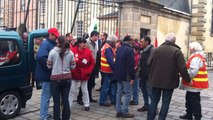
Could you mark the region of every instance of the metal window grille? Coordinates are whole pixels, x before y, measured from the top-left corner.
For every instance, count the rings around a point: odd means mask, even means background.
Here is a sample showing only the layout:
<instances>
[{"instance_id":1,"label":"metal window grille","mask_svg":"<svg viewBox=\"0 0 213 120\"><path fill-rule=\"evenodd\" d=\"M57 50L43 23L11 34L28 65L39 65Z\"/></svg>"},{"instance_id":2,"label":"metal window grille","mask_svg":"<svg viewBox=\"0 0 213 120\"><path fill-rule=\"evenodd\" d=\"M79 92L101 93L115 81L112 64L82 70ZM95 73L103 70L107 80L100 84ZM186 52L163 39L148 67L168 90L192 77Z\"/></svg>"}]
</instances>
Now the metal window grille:
<instances>
[{"instance_id":1,"label":"metal window grille","mask_svg":"<svg viewBox=\"0 0 213 120\"><path fill-rule=\"evenodd\" d=\"M56 25L57 23L57 27L59 30L60 32L62 29L62 22L57 22Z\"/></svg>"},{"instance_id":2,"label":"metal window grille","mask_svg":"<svg viewBox=\"0 0 213 120\"><path fill-rule=\"evenodd\" d=\"M41 6L41 13L45 13L45 8L46 4L45 0L41 0L41 4L40 2Z\"/></svg>"},{"instance_id":3,"label":"metal window grille","mask_svg":"<svg viewBox=\"0 0 213 120\"><path fill-rule=\"evenodd\" d=\"M79 10L83 10L84 8L84 0L81 0L79 6Z\"/></svg>"},{"instance_id":4,"label":"metal window grille","mask_svg":"<svg viewBox=\"0 0 213 120\"><path fill-rule=\"evenodd\" d=\"M40 28L45 28L45 23L40 23Z\"/></svg>"},{"instance_id":5,"label":"metal window grille","mask_svg":"<svg viewBox=\"0 0 213 120\"><path fill-rule=\"evenodd\" d=\"M112 5L113 1L114 0L104 0L104 4L107 5Z\"/></svg>"},{"instance_id":6,"label":"metal window grille","mask_svg":"<svg viewBox=\"0 0 213 120\"><path fill-rule=\"evenodd\" d=\"M211 24L211 31L210 35L213 36L213 11L212 9L212 13Z\"/></svg>"},{"instance_id":7,"label":"metal window grille","mask_svg":"<svg viewBox=\"0 0 213 120\"><path fill-rule=\"evenodd\" d=\"M63 0L58 0L58 12L62 12L63 10Z\"/></svg>"},{"instance_id":8,"label":"metal window grille","mask_svg":"<svg viewBox=\"0 0 213 120\"><path fill-rule=\"evenodd\" d=\"M21 11L25 11L25 0L20 0L20 9Z\"/></svg>"},{"instance_id":9,"label":"metal window grille","mask_svg":"<svg viewBox=\"0 0 213 120\"><path fill-rule=\"evenodd\" d=\"M83 21L79 21L75 22L77 23L77 36L79 37L83 35Z\"/></svg>"},{"instance_id":10,"label":"metal window grille","mask_svg":"<svg viewBox=\"0 0 213 120\"><path fill-rule=\"evenodd\" d=\"M1 23L5 26L11 28L16 28L18 32L23 30L20 28L24 25L29 32L36 29L45 28L57 27L62 29L60 31L62 35L72 31L72 34L76 36L80 36L84 33L89 33L89 28L93 27L94 20L96 20L98 28L98 32L106 32L109 34L115 34L116 29L119 24L118 18L119 8L116 0L82 0L79 5L79 0L22 0L21 2L26 4L22 4L26 10L22 11L20 5L21 5L20 0L0 0L0 8L2 8L1 12L2 14L2 18ZM62 22L61 27L59 27L59 23L56 22ZM82 21L78 25L78 21ZM58 10L61 10L60 15ZM107 2L107 4L104 3Z\"/></svg>"}]
</instances>

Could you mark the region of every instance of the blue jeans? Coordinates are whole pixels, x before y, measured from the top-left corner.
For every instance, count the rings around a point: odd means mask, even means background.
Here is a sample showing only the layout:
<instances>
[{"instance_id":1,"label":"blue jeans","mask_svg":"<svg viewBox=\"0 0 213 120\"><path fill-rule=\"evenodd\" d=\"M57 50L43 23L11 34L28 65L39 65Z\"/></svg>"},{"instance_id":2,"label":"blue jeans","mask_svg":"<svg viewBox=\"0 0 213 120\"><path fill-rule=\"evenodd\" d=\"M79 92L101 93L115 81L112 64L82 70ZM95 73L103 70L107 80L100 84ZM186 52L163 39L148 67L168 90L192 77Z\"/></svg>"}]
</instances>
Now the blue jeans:
<instances>
[{"instance_id":1,"label":"blue jeans","mask_svg":"<svg viewBox=\"0 0 213 120\"><path fill-rule=\"evenodd\" d=\"M142 79L140 80L141 84L140 83L141 87L140 85L143 96L144 104L144 105L147 109L149 107L150 103L149 99L151 99L151 91L152 93L151 89L152 90L150 86L148 85L147 84L147 80L146 79Z\"/></svg>"},{"instance_id":2,"label":"blue jeans","mask_svg":"<svg viewBox=\"0 0 213 120\"><path fill-rule=\"evenodd\" d=\"M134 80L134 84L132 88L133 102L138 104L139 96L139 92L138 94L139 88L139 78L137 78Z\"/></svg>"},{"instance_id":3,"label":"blue jeans","mask_svg":"<svg viewBox=\"0 0 213 120\"><path fill-rule=\"evenodd\" d=\"M112 79L113 74L106 73L102 73L102 80L103 82L100 93L100 104L105 104L107 100L107 97L109 94L112 105L113 104L115 104L115 100L116 96L115 97L116 92L115 94L116 84L111 82L110 83L111 77Z\"/></svg>"},{"instance_id":4,"label":"blue jeans","mask_svg":"<svg viewBox=\"0 0 213 120\"><path fill-rule=\"evenodd\" d=\"M116 112L119 113L128 114L129 112L129 111L128 107L130 102L132 90L131 91L131 86L129 81L123 81L121 82L117 82L117 87L116 102ZM125 95L124 98L125 96L124 100L123 105L121 108L121 103L123 91L124 91Z\"/></svg>"},{"instance_id":5,"label":"blue jeans","mask_svg":"<svg viewBox=\"0 0 213 120\"><path fill-rule=\"evenodd\" d=\"M49 115L48 114L49 102L52 95L51 92L50 86L50 82L42 82L42 91L41 96L40 111L40 118L42 119L46 119Z\"/></svg>"},{"instance_id":6,"label":"blue jeans","mask_svg":"<svg viewBox=\"0 0 213 120\"><path fill-rule=\"evenodd\" d=\"M69 94L71 83L71 81L69 80L61 80L57 81L51 81L51 89L53 97L54 106L53 108L53 112L54 120L69 120L70 118L70 105L68 100ZM60 111L61 102L63 107L63 109L61 110ZM61 111L62 111L62 119L61 119L60 115L61 117ZM62 99L62 102L61 101Z\"/></svg>"},{"instance_id":7,"label":"blue jeans","mask_svg":"<svg viewBox=\"0 0 213 120\"><path fill-rule=\"evenodd\" d=\"M159 119L157 120L164 120L166 119L169 108L169 107L171 100L174 89L165 89L157 88L153 87L152 89L152 93L151 102L150 106L148 110L147 120L153 120L155 119L157 106L159 102L159 101L162 93L162 104L159 115Z\"/></svg>"}]
</instances>

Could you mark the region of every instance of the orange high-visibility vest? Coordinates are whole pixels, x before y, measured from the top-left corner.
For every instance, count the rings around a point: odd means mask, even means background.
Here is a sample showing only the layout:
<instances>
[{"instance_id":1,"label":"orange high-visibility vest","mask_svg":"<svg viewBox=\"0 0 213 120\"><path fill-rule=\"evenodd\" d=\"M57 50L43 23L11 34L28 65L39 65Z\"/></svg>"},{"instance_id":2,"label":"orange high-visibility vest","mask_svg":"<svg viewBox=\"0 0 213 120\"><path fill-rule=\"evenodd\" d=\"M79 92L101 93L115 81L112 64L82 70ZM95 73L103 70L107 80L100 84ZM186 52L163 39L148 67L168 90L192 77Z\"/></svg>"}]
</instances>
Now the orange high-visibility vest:
<instances>
[{"instance_id":1,"label":"orange high-visibility vest","mask_svg":"<svg viewBox=\"0 0 213 120\"><path fill-rule=\"evenodd\" d=\"M101 50L101 54L100 67L100 71L106 73L113 73L113 72L110 67L110 66L107 61L105 54L105 50L108 48L111 48L113 52L114 57L113 55L114 58L115 56L115 52L113 48L107 43L105 43Z\"/></svg>"},{"instance_id":2,"label":"orange high-visibility vest","mask_svg":"<svg viewBox=\"0 0 213 120\"><path fill-rule=\"evenodd\" d=\"M208 82L208 76L206 66L206 62L204 57L199 54L194 54L196 55L191 56L187 62L186 66L187 68L188 69L189 69L192 59L196 57L200 58L203 62L204 63L203 67L200 68L197 74L192 80L192 84L187 83L185 80L182 80L182 84L186 87L188 87L198 89L207 89L209 87Z\"/></svg>"}]
</instances>

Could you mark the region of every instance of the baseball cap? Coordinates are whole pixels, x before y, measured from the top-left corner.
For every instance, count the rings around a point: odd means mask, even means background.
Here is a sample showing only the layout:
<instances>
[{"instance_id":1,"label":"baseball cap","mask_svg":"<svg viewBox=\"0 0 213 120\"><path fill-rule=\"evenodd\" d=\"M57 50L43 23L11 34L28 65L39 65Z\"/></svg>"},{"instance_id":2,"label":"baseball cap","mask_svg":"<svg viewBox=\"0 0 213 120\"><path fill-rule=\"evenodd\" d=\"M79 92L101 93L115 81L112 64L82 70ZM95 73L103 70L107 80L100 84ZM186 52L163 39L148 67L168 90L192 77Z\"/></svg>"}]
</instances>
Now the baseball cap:
<instances>
[{"instance_id":1,"label":"baseball cap","mask_svg":"<svg viewBox=\"0 0 213 120\"><path fill-rule=\"evenodd\" d=\"M48 33L50 33L54 35L58 38L60 35L57 28L50 28L48 31Z\"/></svg>"}]
</instances>

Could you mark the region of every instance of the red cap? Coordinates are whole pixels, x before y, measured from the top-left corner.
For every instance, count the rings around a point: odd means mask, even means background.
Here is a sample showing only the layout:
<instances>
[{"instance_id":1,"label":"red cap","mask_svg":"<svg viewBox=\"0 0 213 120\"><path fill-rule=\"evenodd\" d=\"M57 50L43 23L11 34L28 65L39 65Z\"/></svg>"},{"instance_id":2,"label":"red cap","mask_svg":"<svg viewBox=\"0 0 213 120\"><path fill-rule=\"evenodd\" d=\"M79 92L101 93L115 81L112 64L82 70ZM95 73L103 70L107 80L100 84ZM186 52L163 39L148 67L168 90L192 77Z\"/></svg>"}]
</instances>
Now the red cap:
<instances>
[{"instance_id":1,"label":"red cap","mask_svg":"<svg viewBox=\"0 0 213 120\"><path fill-rule=\"evenodd\" d=\"M48 31L48 33L50 33L54 35L58 38L60 35L57 28L50 28Z\"/></svg>"}]
</instances>

